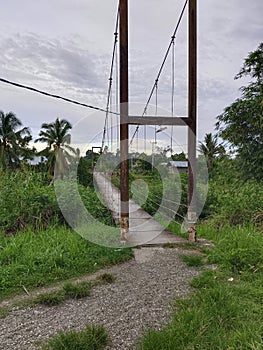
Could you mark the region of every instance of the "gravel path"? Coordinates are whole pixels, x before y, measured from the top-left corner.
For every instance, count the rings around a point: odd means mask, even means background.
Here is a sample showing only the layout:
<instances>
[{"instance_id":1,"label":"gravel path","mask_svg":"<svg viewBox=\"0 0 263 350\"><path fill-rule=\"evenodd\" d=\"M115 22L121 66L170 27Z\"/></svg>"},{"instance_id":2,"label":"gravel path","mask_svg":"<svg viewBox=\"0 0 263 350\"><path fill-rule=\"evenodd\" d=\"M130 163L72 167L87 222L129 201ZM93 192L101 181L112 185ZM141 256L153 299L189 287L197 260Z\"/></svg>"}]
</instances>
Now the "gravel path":
<instances>
[{"instance_id":1,"label":"gravel path","mask_svg":"<svg viewBox=\"0 0 263 350\"><path fill-rule=\"evenodd\" d=\"M189 291L189 281L200 273L198 269L186 266L178 256L183 252L181 248L171 249L159 248L147 248L135 249L135 258L123 264L114 266L107 270L116 276L116 280L113 284L97 286L93 289L90 297L84 299L68 301L59 306L51 307L37 306L33 308L20 309L14 309L8 317L0 320L0 349L7 350L30 350L39 348L39 342L55 334L60 330L77 329L83 329L86 324L103 325L107 330L111 339L111 343L106 350L128 350L136 348L136 341L149 327L160 328L162 324L168 322L171 309L170 302L177 296L185 296Z\"/></svg>"}]
</instances>

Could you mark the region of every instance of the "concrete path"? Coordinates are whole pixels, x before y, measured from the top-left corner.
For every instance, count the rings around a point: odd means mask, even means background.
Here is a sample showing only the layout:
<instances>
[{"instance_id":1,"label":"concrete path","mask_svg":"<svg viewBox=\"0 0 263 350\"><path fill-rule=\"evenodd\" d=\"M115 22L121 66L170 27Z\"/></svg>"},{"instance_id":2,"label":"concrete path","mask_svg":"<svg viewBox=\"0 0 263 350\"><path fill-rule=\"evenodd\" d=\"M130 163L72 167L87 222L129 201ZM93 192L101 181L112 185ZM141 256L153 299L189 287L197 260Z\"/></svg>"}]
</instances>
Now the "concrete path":
<instances>
[{"instance_id":1,"label":"concrete path","mask_svg":"<svg viewBox=\"0 0 263 350\"><path fill-rule=\"evenodd\" d=\"M150 215L146 212L136 203L132 200L129 201L130 215L130 227L128 240L128 244L135 246L144 246L161 245L169 243L185 243L187 240L169 232L158 222ZM108 179L104 177L102 173L94 172L94 177L97 187L97 189L102 196L105 204L111 211L116 222L119 222L120 200L120 192Z\"/></svg>"}]
</instances>

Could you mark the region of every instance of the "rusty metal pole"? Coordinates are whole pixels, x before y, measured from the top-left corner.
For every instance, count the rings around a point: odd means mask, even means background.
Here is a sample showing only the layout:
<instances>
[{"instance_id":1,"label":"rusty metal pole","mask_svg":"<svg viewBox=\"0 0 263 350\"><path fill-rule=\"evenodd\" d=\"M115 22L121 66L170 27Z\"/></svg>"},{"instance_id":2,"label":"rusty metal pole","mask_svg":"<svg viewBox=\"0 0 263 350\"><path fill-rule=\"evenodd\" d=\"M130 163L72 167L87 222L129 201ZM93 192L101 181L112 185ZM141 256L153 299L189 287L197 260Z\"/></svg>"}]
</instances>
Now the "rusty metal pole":
<instances>
[{"instance_id":1,"label":"rusty metal pole","mask_svg":"<svg viewBox=\"0 0 263 350\"><path fill-rule=\"evenodd\" d=\"M128 154L129 136L128 115L129 111L128 104L129 100L128 77L128 0L120 0L119 5L119 19L120 31L119 48L120 52L119 56L120 64L119 63L120 71L120 192L121 198L120 219L121 241L127 241L129 232L129 167Z\"/></svg>"},{"instance_id":2,"label":"rusty metal pole","mask_svg":"<svg viewBox=\"0 0 263 350\"><path fill-rule=\"evenodd\" d=\"M197 104L197 0L189 0L189 19L188 17L189 25L189 51L188 84L188 116L190 123L188 129L188 162L189 166L188 173L188 239L191 243L196 241L196 222L197 218L196 211L196 144L196 126Z\"/></svg>"}]
</instances>

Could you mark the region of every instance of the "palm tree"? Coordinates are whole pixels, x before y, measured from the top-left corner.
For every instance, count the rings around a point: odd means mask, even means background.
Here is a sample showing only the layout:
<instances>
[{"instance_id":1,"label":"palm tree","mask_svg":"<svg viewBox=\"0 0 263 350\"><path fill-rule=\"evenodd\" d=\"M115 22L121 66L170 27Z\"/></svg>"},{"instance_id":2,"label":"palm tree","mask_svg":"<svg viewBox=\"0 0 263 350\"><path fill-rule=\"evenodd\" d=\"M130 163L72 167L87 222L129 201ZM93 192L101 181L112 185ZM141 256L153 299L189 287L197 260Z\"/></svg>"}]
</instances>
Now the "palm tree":
<instances>
[{"instance_id":1,"label":"palm tree","mask_svg":"<svg viewBox=\"0 0 263 350\"><path fill-rule=\"evenodd\" d=\"M217 156L222 155L226 152L222 144L218 144L218 139L216 135L211 135L213 134L209 133L205 135L205 137L204 142L200 142L200 145L199 150L205 157L207 161L208 169L212 169L214 165L214 162L217 157Z\"/></svg>"},{"instance_id":2,"label":"palm tree","mask_svg":"<svg viewBox=\"0 0 263 350\"><path fill-rule=\"evenodd\" d=\"M17 129L22 126L22 123L16 116L12 111L6 114L2 111L0 111L0 167L5 169L8 168L17 167L22 159L28 159L32 158L33 151L28 148L28 144L32 139L29 128L25 127L18 130Z\"/></svg>"},{"instance_id":3,"label":"palm tree","mask_svg":"<svg viewBox=\"0 0 263 350\"><path fill-rule=\"evenodd\" d=\"M39 134L39 138L34 141L37 142L43 142L47 143L47 147L42 151L39 154L47 157L47 167L49 172L53 177L56 163L56 170L57 177L63 178L64 175L68 166L68 162L72 157L72 153L75 154L75 150L69 145L71 140L71 136L68 131L73 127L67 120L58 118L52 123L43 123L41 127L42 129Z\"/></svg>"}]
</instances>

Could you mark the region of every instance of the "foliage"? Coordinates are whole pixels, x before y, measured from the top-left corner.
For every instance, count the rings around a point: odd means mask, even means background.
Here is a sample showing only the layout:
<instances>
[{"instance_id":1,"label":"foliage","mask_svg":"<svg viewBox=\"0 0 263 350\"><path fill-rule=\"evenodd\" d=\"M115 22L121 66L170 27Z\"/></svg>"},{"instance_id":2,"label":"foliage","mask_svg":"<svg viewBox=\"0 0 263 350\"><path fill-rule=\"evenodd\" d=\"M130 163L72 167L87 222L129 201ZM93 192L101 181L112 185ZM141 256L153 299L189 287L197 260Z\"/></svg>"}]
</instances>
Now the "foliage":
<instances>
[{"instance_id":1,"label":"foliage","mask_svg":"<svg viewBox=\"0 0 263 350\"><path fill-rule=\"evenodd\" d=\"M216 243L216 249L208 253L208 259L210 263L220 264L222 269L241 275L241 277L245 279L249 276L257 278L256 274L258 275L263 274L263 235L259 233L253 225L247 226L239 226L233 229L227 225L217 231L211 224L207 227L202 228L202 233L207 237L214 240Z\"/></svg>"},{"instance_id":2,"label":"foliage","mask_svg":"<svg viewBox=\"0 0 263 350\"><path fill-rule=\"evenodd\" d=\"M173 161L187 161L187 159L186 155L182 150L182 152L177 154L177 153L172 155L171 157Z\"/></svg>"},{"instance_id":3,"label":"foliage","mask_svg":"<svg viewBox=\"0 0 263 350\"><path fill-rule=\"evenodd\" d=\"M57 204L53 186L49 186L47 177L44 173L40 173L32 171L21 172L23 171L9 173L2 171L0 178L0 205L1 209L0 216L0 227L7 233L14 233L21 229L25 229L30 225L35 229L47 228L50 224L54 223L59 216L59 209Z\"/></svg>"},{"instance_id":4,"label":"foliage","mask_svg":"<svg viewBox=\"0 0 263 350\"><path fill-rule=\"evenodd\" d=\"M28 146L29 141L31 141L32 137L28 128L24 127L18 130L22 125L22 123L16 116L12 111L6 114L2 111L0 111L0 168L5 169L16 168L20 164L22 160L30 159L33 155L34 151L29 149Z\"/></svg>"},{"instance_id":5,"label":"foliage","mask_svg":"<svg viewBox=\"0 0 263 350\"><path fill-rule=\"evenodd\" d=\"M208 195L206 206L206 213L215 225L221 227L227 224L233 225L246 224L255 220L259 225L263 220L259 213L263 211L262 199L263 197L263 188L262 183L251 179L245 182L240 177L240 172L236 160L226 159L216 164L216 170L210 180Z\"/></svg>"},{"instance_id":6,"label":"foliage","mask_svg":"<svg viewBox=\"0 0 263 350\"><path fill-rule=\"evenodd\" d=\"M0 178L0 204L1 208L0 215L0 227L6 233L15 233L23 229L27 229L30 225L35 229L44 229L57 222L61 223L65 222L57 202L57 198L54 189L54 183L50 183L46 174L34 171L23 171L9 173L2 171ZM101 202L97 196L96 192L90 187L85 188L81 185L75 186L74 183L69 183L68 196L64 196L64 210L68 210L70 216L77 222L79 215L78 207L74 198L80 195L84 205L94 217L100 221L109 225L113 224L111 213ZM61 185L65 186L67 182L64 180ZM77 189L70 191L71 187Z\"/></svg>"},{"instance_id":7,"label":"foliage","mask_svg":"<svg viewBox=\"0 0 263 350\"><path fill-rule=\"evenodd\" d=\"M87 186L92 187L93 187L93 176L91 168L91 161L86 159L87 158L80 157L77 172L78 182L84 186L87 187Z\"/></svg>"},{"instance_id":8,"label":"foliage","mask_svg":"<svg viewBox=\"0 0 263 350\"><path fill-rule=\"evenodd\" d=\"M38 231L37 233L31 230L6 237L0 233L0 298L15 293L23 293L23 286L30 290L37 287L51 284L57 281L92 273L100 269L105 266L127 260L133 255L130 249L117 250L109 248L98 246L87 241L76 233L64 227L55 226L49 228L45 231Z\"/></svg>"},{"instance_id":9,"label":"foliage","mask_svg":"<svg viewBox=\"0 0 263 350\"><path fill-rule=\"evenodd\" d=\"M253 80L246 86L241 88L242 96L224 110L224 113L218 116L217 128L221 137L235 147L239 167L243 173L245 179L250 178L261 180L263 176L263 88L263 43L261 43L256 51L250 53L246 59L242 68L236 78L240 78L249 75Z\"/></svg>"},{"instance_id":10,"label":"foliage","mask_svg":"<svg viewBox=\"0 0 263 350\"><path fill-rule=\"evenodd\" d=\"M209 170L210 170L214 167L215 159L219 156L221 156L225 154L225 150L222 144L218 144L218 139L216 135L211 135L213 134L209 133L205 135L205 137L204 142L200 142L199 150L205 157L207 161L207 165Z\"/></svg>"},{"instance_id":11,"label":"foliage","mask_svg":"<svg viewBox=\"0 0 263 350\"><path fill-rule=\"evenodd\" d=\"M82 350L103 350L108 343L108 337L106 331L101 327L87 326L84 330L78 332L73 330L65 332L66 333L61 332L56 336L50 339L47 344L42 347L42 350L77 350L75 349Z\"/></svg>"},{"instance_id":12,"label":"foliage","mask_svg":"<svg viewBox=\"0 0 263 350\"><path fill-rule=\"evenodd\" d=\"M71 137L68 131L73 127L67 120L58 118L52 123L43 123L41 127L42 129L39 134L39 138L34 141L47 143L47 148L39 153L39 154L47 157L47 167L50 174L52 177L54 174L55 169L57 178L63 178L63 177L67 171L68 165L76 151L70 146ZM56 163L56 169L54 168Z\"/></svg>"},{"instance_id":13,"label":"foliage","mask_svg":"<svg viewBox=\"0 0 263 350\"><path fill-rule=\"evenodd\" d=\"M153 350L195 349L206 350L237 349L241 350L254 349L261 349L263 345L262 335L263 313L262 299L263 295L261 286L263 274L263 236L257 233L253 226L233 229L227 227L220 231L216 231L212 226L204 226L200 228L205 237L216 241L216 247L208 252L210 262L217 263L219 267L215 270L205 270L200 276L193 280L191 284L196 290L188 299L176 299L173 321L160 331L150 330L139 343L139 350ZM245 258L246 263L240 271L232 257L241 254L241 259ZM252 255L253 247L258 247L256 254Z\"/></svg>"}]
</instances>

